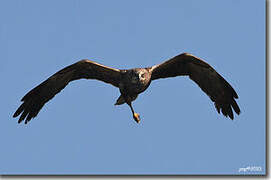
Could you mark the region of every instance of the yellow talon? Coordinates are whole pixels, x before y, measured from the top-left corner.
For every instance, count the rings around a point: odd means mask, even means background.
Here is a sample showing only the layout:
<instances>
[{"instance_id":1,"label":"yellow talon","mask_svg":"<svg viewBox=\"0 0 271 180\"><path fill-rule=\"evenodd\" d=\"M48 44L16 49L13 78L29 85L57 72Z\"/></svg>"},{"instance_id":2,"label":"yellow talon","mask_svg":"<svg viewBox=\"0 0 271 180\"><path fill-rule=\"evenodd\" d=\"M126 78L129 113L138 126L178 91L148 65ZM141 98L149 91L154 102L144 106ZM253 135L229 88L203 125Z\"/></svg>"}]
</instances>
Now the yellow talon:
<instances>
[{"instance_id":1,"label":"yellow talon","mask_svg":"<svg viewBox=\"0 0 271 180\"><path fill-rule=\"evenodd\" d=\"M140 115L138 113L134 113L133 116L134 120L138 123L140 123Z\"/></svg>"}]
</instances>

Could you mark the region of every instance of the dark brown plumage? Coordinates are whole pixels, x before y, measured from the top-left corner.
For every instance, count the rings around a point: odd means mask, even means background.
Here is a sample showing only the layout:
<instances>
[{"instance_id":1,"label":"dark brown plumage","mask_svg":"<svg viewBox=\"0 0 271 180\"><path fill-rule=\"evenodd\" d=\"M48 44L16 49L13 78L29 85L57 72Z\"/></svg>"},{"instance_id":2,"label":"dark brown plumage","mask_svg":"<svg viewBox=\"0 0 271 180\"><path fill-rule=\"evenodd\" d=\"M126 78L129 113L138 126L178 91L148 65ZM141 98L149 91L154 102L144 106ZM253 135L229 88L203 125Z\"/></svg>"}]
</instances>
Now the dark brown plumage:
<instances>
[{"instance_id":1,"label":"dark brown plumage","mask_svg":"<svg viewBox=\"0 0 271 180\"><path fill-rule=\"evenodd\" d=\"M82 60L59 71L26 94L22 99L23 103L14 114L13 117L21 115L17 123L21 123L24 119L26 123L36 116L44 105L47 102L63 89L70 81L81 79L96 79L112 85L119 88L121 94L115 105L119 105L125 103L127 103L131 109L135 121L139 123L140 119L139 114L134 112L131 102L135 100L139 94L145 91L149 86L152 80L153 80L178 76L189 76L193 81L197 83L202 90L207 94L214 103L218 113L222 112L223 115L228 116L232 119L234 119L232 108L237 114L240 114L240 109L235 100L239 97L236 92L226 80L213 69L210 65L198 58L188 53L183 53L163 63L147 68L137 68L125 70L121 70L108 67L89 60Z\"/></svg>"}]
</instances>

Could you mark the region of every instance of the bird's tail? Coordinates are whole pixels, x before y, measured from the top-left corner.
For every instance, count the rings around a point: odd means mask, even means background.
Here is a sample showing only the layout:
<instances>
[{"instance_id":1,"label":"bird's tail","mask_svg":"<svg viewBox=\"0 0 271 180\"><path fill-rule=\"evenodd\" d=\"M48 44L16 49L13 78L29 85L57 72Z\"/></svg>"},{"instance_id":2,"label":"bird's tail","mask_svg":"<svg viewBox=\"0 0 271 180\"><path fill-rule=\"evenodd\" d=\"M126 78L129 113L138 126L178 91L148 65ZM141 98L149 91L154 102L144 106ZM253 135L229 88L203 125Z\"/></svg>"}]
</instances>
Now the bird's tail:
<instances>
[{"instance_id":1,"label":"bird's tail","mask_svg":"<svg viewBox=\"0 0 271 180\"><path fill-rule=\"evenodd\" d=\"M123 96L121 94L114 105L121 105L125 103L125 100Z\"/></svg>"},{"instance_id":2,"label":"bird's tail","mask_svg":"<svg viewBox=\"0 0 271 180\"><path fill-rule=\"evenodd\" d=\"M125 103L126 103L126 102L123 96L121 94L114 105L121 105ZM132 98L131 101L134 101L137 97L139 95L136 95L131 97Z\"/></svg>"}]
</instances>

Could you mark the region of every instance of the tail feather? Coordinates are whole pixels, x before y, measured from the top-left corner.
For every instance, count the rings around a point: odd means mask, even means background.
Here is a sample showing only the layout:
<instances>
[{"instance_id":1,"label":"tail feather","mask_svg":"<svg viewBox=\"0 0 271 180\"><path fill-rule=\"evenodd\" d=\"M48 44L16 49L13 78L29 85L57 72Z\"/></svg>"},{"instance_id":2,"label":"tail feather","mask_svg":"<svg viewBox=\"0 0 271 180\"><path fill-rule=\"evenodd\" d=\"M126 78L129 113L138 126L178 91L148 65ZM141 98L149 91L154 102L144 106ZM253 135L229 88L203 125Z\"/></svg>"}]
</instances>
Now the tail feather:
<instances>
[{"instance_id":1,"label":"tail feather","mask_svg":"<svg viewBox=\"0 0 271 180\"><path fill-rule=\"evenodd\" d=\"M121 94L114 105L121 105L125 103L125 100Z\"/></svg>"},{"instance_id":2,"label":"tail feather","mask_svg":"<svg viewBox=\"0 0 271 180\"><path fill-rule=\"evenodd\" d=\"M127 102L125 100L124 98L121 94L114 105L121 105ZM136 95L131 97L131 101L134 101L137 97L139 95Z\"/></svg>"}]
</instances>

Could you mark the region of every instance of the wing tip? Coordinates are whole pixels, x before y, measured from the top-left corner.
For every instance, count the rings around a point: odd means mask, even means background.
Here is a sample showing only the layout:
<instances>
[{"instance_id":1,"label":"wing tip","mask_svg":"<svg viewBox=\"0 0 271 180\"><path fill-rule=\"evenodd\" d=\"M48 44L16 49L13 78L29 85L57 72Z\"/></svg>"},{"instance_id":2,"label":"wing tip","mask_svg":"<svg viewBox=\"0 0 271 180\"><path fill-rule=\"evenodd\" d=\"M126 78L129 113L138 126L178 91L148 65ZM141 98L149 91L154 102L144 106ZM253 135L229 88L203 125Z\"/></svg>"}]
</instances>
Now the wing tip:
<instances>
[{"instance_id":1,"label":"wing tip","mask_svg":"<svg viewBox=\"0 0 271 180\"><path fill-rule=\"evenodd\" d=\"M11 116L14 118L15 118L20 114L16 114L16 112Z\"/></svg>"},{"instance_id":2,"label":"wing tip","mask_svg":"<svg viewBox=\"0 0 271 180\"><path fill-rule=\"evenodd\" d=\"M38 113L40 109L37 108L32 106L29 106L29 102L24 102L24 103L20 105L20 106L13 115L12 117L15 118L19 116L20 116L17 122L19 123L17 124L19 124L24 121L25 121L25 125L26 124L32 119L37 116Z\"/></svg>"},{"instance_id":3,"label":"wing tip","mask_svg":"<svg viewBox=\"0 0 271 180\"><path fill-rule=\"evenodd\" d=\"M234 120L234 115L233 111L234 112L238 115L240 115L241 112L239 107L238 105L234 99L234 97L230 103L221 103L215 102L215 107L218 113L222 112L222 113L225 117L229 117L232 120Z\"/></svg>"},{"instance_id":4,"label":"wing tip","mask_svg":"<svg viewBox=\"0 0 271 180\"><path fill-rule=\"evenodd\" d=\"M30 114L32 113L26 113L26 115L22 114L17 122L19 124L23 122L25 123L23 124L26 124L30 121L35 118L35 117Z\"/></svg>"},{"instance_id":5,"label":"wing tip","mask_svg":"<svg viewBox=\"0 0 271 180\"><path fill-rule=\"evenodd\" d=\"M24 103L20 105L18 109L17 109L13 115L13 119L14 118L20 115L24 109L24 105L25 107Z\"/></svg>"}]
</instances>

